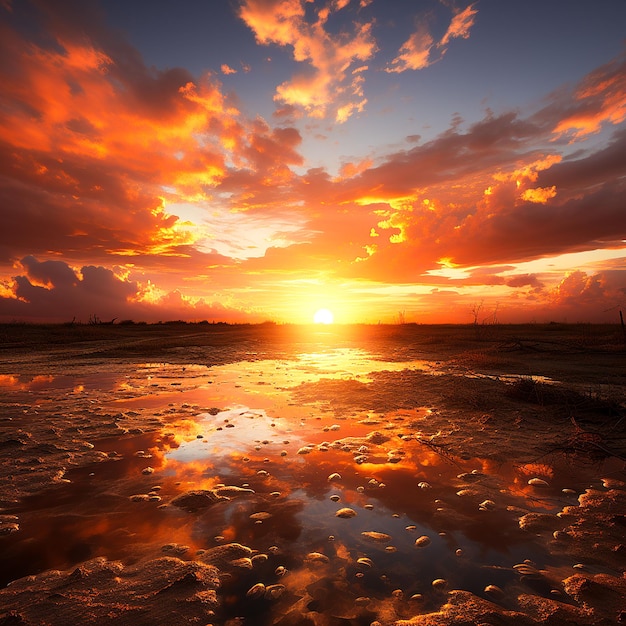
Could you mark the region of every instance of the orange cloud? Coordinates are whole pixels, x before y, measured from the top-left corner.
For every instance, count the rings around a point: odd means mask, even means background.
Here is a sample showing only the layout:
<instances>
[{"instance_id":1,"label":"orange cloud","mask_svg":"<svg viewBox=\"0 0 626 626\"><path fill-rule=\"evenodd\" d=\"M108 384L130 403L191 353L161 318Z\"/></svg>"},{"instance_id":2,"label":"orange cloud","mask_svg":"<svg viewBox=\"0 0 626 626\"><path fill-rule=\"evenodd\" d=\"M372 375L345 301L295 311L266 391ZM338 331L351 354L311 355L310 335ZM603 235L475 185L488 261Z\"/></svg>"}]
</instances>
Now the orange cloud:
<instances>
[{"instance_id":1,"label":"orange cloud","mask_svg":"<svg viewBox=\"0 0 626 626\"><path fill-rule=\"evenodd\" d=\"M605 124L618 124L626 120L626 54L621 59L617 59L599 68L587 76L580 86L574 92L574 105L567 108L570 110L558 122L554 128L554 133L557 138L566 135L573 140L582 138L599 132Z\"/></svg>"},{"instance_id":2,"label":"orange cloud","mask_svg":"<svg viewBox=\"0 0 626 626\"><path fill-rule=\"evenodd\" d=\"M425 23L420 23L415 31L401 47L397 56L385 69L386 72L399 73L409 70L423 70L444 55L451 40L455 38L469 38L470 30L474 24L477 11L472 4L465 9L454 14L446 32L439 42L435 44L434 39ZM439 50L439 58L432 58L433 47Z\"/></svg>"},{"instance_id":3,"label":"orange cloud","mask_svg":"<svg viewBox=\"0 0 626 626\"><path fill-rule=\"evenodd\" d=\"M469 38L470 30L474 24L477 11L472 4L467 7L463 10L456 13L453 17L447 31L438 44L438 47L446 47L453 38Z\"/></svg>"},{"instance_id":4,"label":"orange cloud","mask_svg":"<svg viewBox=\"0 0 626 626\"><path fill-rule=\"evenodd\" d=\"M556 186L552 186L548 188L531 188L524 190L520 197L524 200L531 202L544 204L550 199L556 197Z\"/></svg>"},{"instance_id":5,"label":"orange cloud","mask_svg":"<svg viewBox=\"0 0 626 626\"><path fill-rule=\"evenodd\" d=\"M410 70L419 70L428 67L431 63L430 54L434 41L426 27L422 25L409 38L401 47L398 55L384 71L398 73Z\"/></svg>"},{"instance_id":6,"label":"orange cloud","mask_svg":"<svg viewBox=\"0 0 626 626\"><path fill-rule=\"evenodd\" d=\"M293 47L293 60L307 65L307 70L277 86L275 100L284 104L301 107L312 117L323 118L332 110L336 122L344 122L355 113L362 110L366 102L362 90L360 76L349 71L353 64L371 58L376 50L370 24L355 24L352 29L338 34L329 32L325 25L331 14L346 7L348 2L333 2L318 10L313 21L308 21L303 2L299 0L244 0L239 15L255 34L258 43L265 45L272 43L285 47Z\"/></svg>"}]
</instances>

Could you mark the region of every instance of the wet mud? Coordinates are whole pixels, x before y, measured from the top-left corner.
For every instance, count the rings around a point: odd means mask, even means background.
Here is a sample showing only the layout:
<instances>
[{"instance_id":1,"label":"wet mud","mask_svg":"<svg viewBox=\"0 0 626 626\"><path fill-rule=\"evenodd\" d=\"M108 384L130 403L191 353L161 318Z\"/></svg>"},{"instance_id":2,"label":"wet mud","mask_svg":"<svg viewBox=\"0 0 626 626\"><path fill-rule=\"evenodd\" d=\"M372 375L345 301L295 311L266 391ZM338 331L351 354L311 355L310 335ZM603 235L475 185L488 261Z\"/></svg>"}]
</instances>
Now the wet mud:
<instances>
[{"instance_id":1,"label":"wet mud","mask_svg":"<svg viewBox=\"0 0 626 626\"><path fill-rule=\"evenodd\" d=\"M0 381L0 624L158 624L620 624L625 618L626 489L623 349L605 328L582 341L577 328L502 329L499 335L477 336L475 329L411 327L331 329L184 327L179 328L89 329L65 329L66 341L37 329L4 329Z\"/></svg>"}]
</instances>

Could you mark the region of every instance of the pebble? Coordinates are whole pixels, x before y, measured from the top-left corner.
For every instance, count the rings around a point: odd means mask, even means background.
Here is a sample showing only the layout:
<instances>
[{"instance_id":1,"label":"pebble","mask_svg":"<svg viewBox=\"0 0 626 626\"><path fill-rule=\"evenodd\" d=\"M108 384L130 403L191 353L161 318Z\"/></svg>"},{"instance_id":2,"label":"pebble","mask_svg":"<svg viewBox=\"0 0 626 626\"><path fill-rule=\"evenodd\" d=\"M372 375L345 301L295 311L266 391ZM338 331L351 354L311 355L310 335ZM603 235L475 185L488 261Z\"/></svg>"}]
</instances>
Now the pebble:
<instances>
[{"instance_id":1,"label":"pebble","mask_svg":"<svg viewBox=\"0 0 626 626\"><path fill-rule=\"evenodd\" d=\"M392 540L391 536L385 533L374 531L365 531L360 534L363 538L379 543L386 543Z\"/></svg>"},{"instance_id":2,"label":"pebble","mask_svg":"<svg viewBox=\"0 0 626 626\"><path fill-rule=\"evenodd\" d=\"M550 486L548 482L542 479L538 478L532 478L528 481L528 485L539 487L546 487Z\"/></svg>"},{"instance_id":3,"label":"pebble","mask_svg":"<svg viewBox=\"0 0 626 626\"><path fill-rule=\"evenodd\" d=\"M312 452L313 451L313 447L309 446L302 446L297 452L297 454L302 455L308 454Z\"/></svg>"},{"instance_id":4,"label":"pebble","mask_svg":"<svg viewBox=\"0 0 626 626\"><path fill-rule=\"evenodd\" d=\"M424 547L428 546L431 542L431 540L428 536L424 535L421 536L415 540L415 546L418 547Z\"/></svg>"},{"instance_id":5,"label":"pebble","mask_svg":"<svg viewBox=\"0 0 626 626\"><path fill-rule=\"evenodd\" d=\"M491 594L495 596L499 596L504 594L503 590L499 587L495 585L490 584L485 587L484 592L487 593Z\"/></svg>"},{"instance_id":6,"label":"pebble","mask_svg":"<svg viewBox=\"0 0 626 626\"><path fill-rule=\"evenodd\" d=\"M321 553L317 552L309 552L305 558L305 561L312 563L320 563L324 564L329 563L329 558L325 555Z\"/></svg>"},{"instance_id":7,"label":"pebble","mask_svg":"<svg viewBox=\"0 0 626 626\"><path fill-rule=\"evenodd\" d=\"M142 474L147 475L149 475L153 473L154 471L155 470L151 467L149 466L142 469Z\"/></svg>"},{"instance_id":8,"label":"pebble","mask_svg":"<svg viewBox=\"0 0 626 626\"><path fill-rule=\"evenodd\" d=\"M130 501L135 502L149 501L150 499L150 495L148 494L134 494L129 497Z\"/></svg>"},{"instance_id":9,"label":"pebble","mask_svg":"<svg viewBox=\"0 0 626 626\"><path fill-rule=\"evenodd\" d=\"M335 516L340 518L344 518L346 519L354 517L357 515L356 511L350 508L346 507L341 509L340 509L336 512Z\"/></svg>"},{"instance_id":10,"label":"pebble","mask_svg":"<svg viewBox=\"0 0 626 626\"><path fill-rule=\"evenodd\" d=\"M496 505L492 500L484 500L479 506L479 510L484 511L490 511L495 509Z\"/></svg>"},{"instance_id":11,"label":"pebble","mask_svg":"<svg viewBox=\"0 0 626 626\"><path fill-rule=\"evenodd\" d=\"M260 521L266 520L272 517L272 514L268 512L262 511L263 512L259 512L252 514L249 516L251 520Z\"/></svg>"},{"instance_id":12,"label":"pebble","mask_svg":"<svg viewBox=\"0 0 626 626\"><path fill-rule=\"evenodd\" d=\"M334 494L330 496L330 500L334 502L338 502L340 500L340 496L336 494Z\"/></svg>"},{"instance_id":13,"label":"pebble","mask_svg":"<svg viewBox=\"0 0 626 626\"><path fill-rule=\"evenodd\" d=\"M266 589L265 585L262 583L258 583L254 585L247 591L246 596L250 598L257 599L262 597L265 595Z\"/></svg>"},{"instance_id":14,"label":"pebble","mask_svg":"<svg viewBox=\"0 0 626 626\"><path fill-rule=\"evenodd\" d=\"M433 588L438 589L444 589L446 588L448 584L446 580L440 578L438 579L433 580L431 584Z\"/></svg>"},{"instance_id":15,"label":"pebble","mask_svg":"<svg viewBox=\"0 0 626 626\"><path fill-rule=\"evenodd\" d=\"M342 476L338 473L334 472L336 473L331 473L328 477L328 481L337 481L342 479Z\"/></svg>"},{"instance_id":16,"label":"pebble","mask_svg":"<svg viewBox=\"0 0 626 626\"><path fill-rule=\"evenodd\" d=\"M368 568L372 568L374 565L373 561L370 558L366 557L362 557L358 559L357 560L357 564L364 567Z\"/></svg>"},{"instance_id":17,"label":"pebble","mask_svg":"<svg viewBox=\"0 0 626 626\"><path fill-rule=\"evenodd\" d=\"M266 587L265 592L265 598L269 600L274 600L279 598L283 594L286 589L284 585L280 584L275 584Z\"/></svg>"},{"instance_id":18,"label":"pebble","mask_svg":"<svg viewBox=\"0 0 626 626\"><path fill-rule=\"evenodd\" d=\"M286 574L288 570L283 566L278 566L275 570L275 572L274 572L276 576L281 577L285 575Z\"/></svg>"},{"instance_id":19,"label":"pebble","mask_svg":"<svg viewBox=\"0 0 626 626\"><path fill-rule=\"evenodd\" d=\"M418 483L418 487L421 489L428 489L432 488L432 485L425 481L422 481Z\"/></svg>"}]
</instances>

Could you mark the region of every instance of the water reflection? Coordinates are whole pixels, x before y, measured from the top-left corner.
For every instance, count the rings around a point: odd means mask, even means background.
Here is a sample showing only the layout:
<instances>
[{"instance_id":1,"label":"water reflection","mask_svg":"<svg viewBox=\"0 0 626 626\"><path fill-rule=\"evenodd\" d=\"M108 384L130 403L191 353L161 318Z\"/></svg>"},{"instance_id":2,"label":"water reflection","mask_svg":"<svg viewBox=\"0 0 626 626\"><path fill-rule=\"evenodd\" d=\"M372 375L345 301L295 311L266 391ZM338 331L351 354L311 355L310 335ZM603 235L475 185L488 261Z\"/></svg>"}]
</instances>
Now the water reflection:
<instances>
[{"instance_id":1,"label":"water reflection","mask_svg":"<svg viewBox=\"0 0 626 626\"><path fill-rule=\"evenodd\" d=\"M519 580L511 565L529 558L540 566L560 564L535 537L519 527L520 512L555 512L576 499L562 493L562 487L588 483L589 476L555 464L520 468L479 459L459 460L414 436L416 424L429 419L429 407L378 414L362 410L337 414L318 403L298 404L291 392L298 385L323 378L367 380L374 371L430 368L429 363L372 361L367 351L343 349L301 355L296 361L247 362L213 368L150 363L121 375L32 378L2 377L0 384L7 393L31 394L31 405L60 402L63 409L81 407L73 394L98 402L98 409L121 420L133 417L158 416L158 430L92 440L100 461L66 471L66 482L5 510L19 518L20 532L0 539L2 583L50 568L67 568L98 555L130 562L167 553L186 559L202 559L204 551L229 542L239 543L266 557L254 565L228 563L223 567L223 618L258 615L258 606L245 593L256 583L284 585L288 592L273 605L281 615L304 608L348 620L359 612L357 598L369 597L372 621L387 602L420 594L425 608L437 607L445 598L431 584L434 579L446 579L450 588L465 589L484 596L487 583L504 587ZM195 509L175 504L183 494L238 486L227 499ZM527 484L529 476L546 476L550 486L540 491ZM336 515L339 509L349 508L355 514L345 519ZM416 547L416 538L428 537L425 547ZM412 614L409 603L395 614Z\"/></svg>"}]
</instances>

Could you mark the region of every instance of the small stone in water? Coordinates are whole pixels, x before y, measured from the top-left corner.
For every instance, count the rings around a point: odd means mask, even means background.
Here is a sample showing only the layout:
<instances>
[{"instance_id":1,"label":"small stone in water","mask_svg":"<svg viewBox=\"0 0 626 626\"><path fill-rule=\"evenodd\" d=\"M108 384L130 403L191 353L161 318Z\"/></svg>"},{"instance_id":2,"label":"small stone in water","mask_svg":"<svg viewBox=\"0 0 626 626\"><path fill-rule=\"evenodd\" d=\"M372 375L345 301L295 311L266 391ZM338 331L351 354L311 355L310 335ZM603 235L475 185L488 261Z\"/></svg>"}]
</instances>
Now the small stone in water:
<instances>
[{"instance_id":1,"label":"small stone in water","mask_svg":"<svg viewBox=\"0 0 626 626\"><path fill-rule=\"evenodd\" d=\"M154 471L155 470L151 467L149 466L143 469L142 470L142 474L147 475L152 474Z\"/></svg>"},{"instance_id":2,"label":"small stone in water","mask_svg":"<svg viewBox=\"0 0 626 626\"><path fill-rule=\"evenodd\" d=\"M548 487L549 485L545 480L538 478L531 478L528 482L528 484L532 486L543 487Z\"/></svg>"},{"instance_id":3,"label":"small stone in water","mask_svg":"<svg viewBox=\"0 0 626 626\"><path fill-rule=\"evenodd\" d=\"M503 593L502 589L495 585L490 584L485 587L484 591L487 593L494 595L503 595Z\"/></svg>"},{"instance_id":4,"label":"small stone in water","mask_svg":"<svg viewBox=\"0 0 626 626\"><path fill-rule=\"evenodd\" d=\"M283 566L278 566L275 570L275 572L274 572L276 576L280 577L284 576L287 572L287 569Z\"/></svg>"},{"instance_id":5,"label":"small stone in water","mask_svg":"<svg viewBox=\"0 0 626 626\"><path fill-rule=\"evenodd\" d=\"M373 510L374 508L374 506L373 505L368 503L364 505L364 508L368 510Z\"/></svg>"},{"instance_id":6,"label":"small stone in water","mask_svg":"<svg viewBox=\"0 0 626 626\"><path fill-rule=\"evenodd\" d=\"M329 562L329 558L325 555L321 553L317 552L312 552L306 555L305 560L311 563L322 563L324 564Z\"/></svg>"},{"instance_id":7,"label":"small stone in water","mask_svg":"<svg viewBox=\"0 0 626 626\"><path fill-rule=\"evenodd\" d=\"M283 594L286 589L284 585L279 584L271 585L266 587L265 594L265 598L271 600L277 599Z\"/></svg>"},{"instance_id":8,"label":"small stone in water","mask_svg":"<svg viewBox=\"0 0 626 626\"><path fill-rule=\"evenodd\" d=\"M441 579L437 579L433 580L431 584L433 588L438 589L446 589L448 582L444 579L439 578Z\"/></svg>"},{"instance_id":9,"label":"small stone in water","mask_svg":"<svg viewBox=\"0 0 626 626\"><path fill-rule=\"evenodd\" d=\"M335 473L330 474L328 477L328 481L334 481L341 480L342 478L340 474L335 472Z\"/></svg>"},{"instance_id":10,"label":"small stone in water","mask_svg":"<svg viewBox=\"0 0 626 626\"><path fill-rule=\"evenodd\" d=\"M266 591L266 586L262 583L257 583L247 591L246 596L252 598L260 598L264 596Z\"/></svg>"},{"instance_id":11,"label":"small stone in water","mask_svg":"<svg viewBox=\"0 0 626 626\"><path fill-rule=\"evenodd\" d=\"M264 520L268 519L272 517L272 514L271 514L267 512L258 512L248 516L253 520Z\"/></svg>"},{"instance_id":12,"label":"small stone in water","mask_svg":"<svg viewBox=\"0 0 626 626\"><path fill-rule=\"evenodd\" d=\"M358 559L357 560L357 564L364 567L369 568L373 567L373 562L370 558L366 557L362 557Z\"/></svg>"},{"instance_id":13,"label":"small stone in water","mask_svg":"<svg viewBox=\"0 0 626 626\"><path fill-rule=\"evenodd\" d=\"M335 515L340 518L345 518L345 519L354 517L358 514L352 509L347 507L341 509L337 511Z\"/></svg>"},{"instance_id":14,"label":"small stone in water","mask_svg":"<svg viewBox=\"0 0 626 626\"><path fill-rule=\"evenodd\" d=\"M361 533L362 538L363 537L370 540L381 543L386 543L392 540L391 536L385 533L374 531L365 531Z\"/></svg>"},{"instance_id":15,"label":"small stone in water","mask_svg":"<svg viewBox=\"0 0 626 626\"><path fill-rule=\"evenodd\" d=\"M432 488L432 485L425 481L422 481L418 483L418 487L421 489L427 489Z\"/></svg>"},{"instance_id":16,"label":"small stone in water","mask_svg":"<svg viewBox=\"0 0 626 626\"><path fill-rule=\"evenodd\" d=\"M416 539L415 544L416 547L424 547L428 546L431 542L431 540L428 536L424 535L423 535Z\"/></svg>"},{"instance_id":17,"label":"small stone in water","mask_svg":"<svg viewBox=\"0 0 626 626\"><path fill-rule=\"evenodd\" d=\"M479 510L486 511L490 511L494 509L495 509L496 505L494 504L496 503L491 500L484 500L479 506Z\"/></svg>"},{"instance_id":18,"label":"small stone in water","mask_svg":"<svg viewBox=\"0 0 626 626\"><path fill-rule=\"evenodd\" d=\"M334 494L330 496L330 500L334 502L338 502L340 500L340 496L336 494Z\"/></svg>"},{"instance_id":19,"label":"small stone in water","mask_svg":"<svg viewBox=\"0 0 626 626\"><path fill-rule=\"evenodd\" d=\"M463 555L463 551L462 549L458 549L455 551L455 555L458 557L462 557Z\"/></svg>"}]
</instances>

